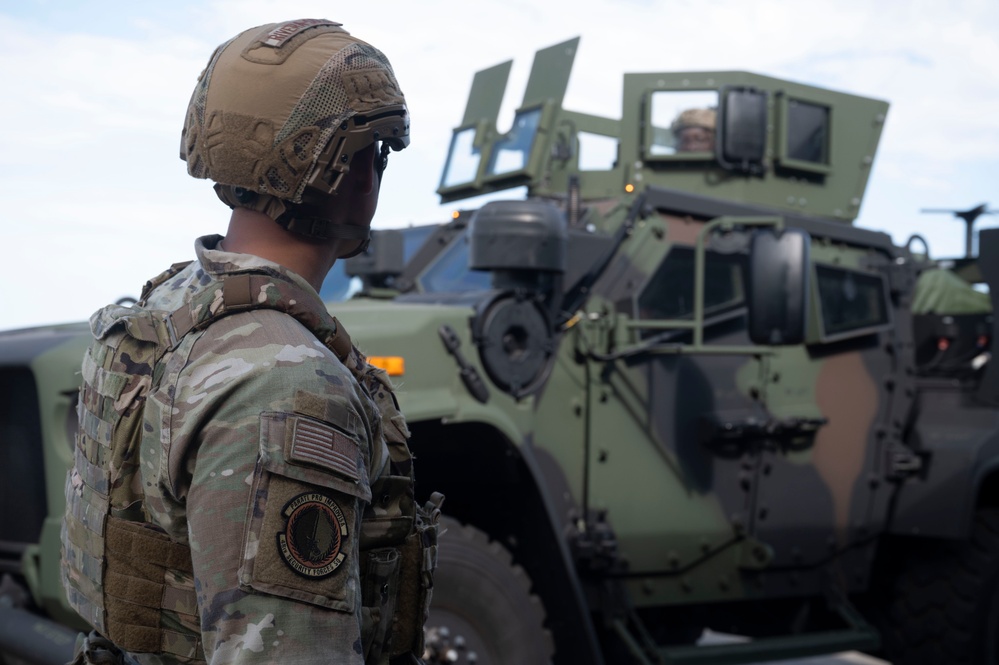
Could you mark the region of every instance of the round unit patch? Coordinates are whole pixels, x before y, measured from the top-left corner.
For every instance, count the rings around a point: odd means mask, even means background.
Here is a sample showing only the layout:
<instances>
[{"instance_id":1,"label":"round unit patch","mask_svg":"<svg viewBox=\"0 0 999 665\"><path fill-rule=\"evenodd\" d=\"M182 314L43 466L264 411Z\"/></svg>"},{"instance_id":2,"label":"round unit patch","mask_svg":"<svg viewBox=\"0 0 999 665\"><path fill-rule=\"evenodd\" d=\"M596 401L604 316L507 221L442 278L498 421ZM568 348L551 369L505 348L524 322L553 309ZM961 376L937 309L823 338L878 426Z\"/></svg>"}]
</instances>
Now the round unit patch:
<instances>
[{"instance_id":1,"label":"round unit patch","mask_svg":"<svg viewBox=\"0 0 999 665\"><path fill-rule=\"evenodd\" d=\"M284 531L278 534L278 549L285 563L297 573L309 578L323 578L333 573L346 558L340 548L348 534L345 517L339 506L330 498L322 493L311 492L298 495L286 504L282 512L287 520Z\"/></svg>"}]
</instances>

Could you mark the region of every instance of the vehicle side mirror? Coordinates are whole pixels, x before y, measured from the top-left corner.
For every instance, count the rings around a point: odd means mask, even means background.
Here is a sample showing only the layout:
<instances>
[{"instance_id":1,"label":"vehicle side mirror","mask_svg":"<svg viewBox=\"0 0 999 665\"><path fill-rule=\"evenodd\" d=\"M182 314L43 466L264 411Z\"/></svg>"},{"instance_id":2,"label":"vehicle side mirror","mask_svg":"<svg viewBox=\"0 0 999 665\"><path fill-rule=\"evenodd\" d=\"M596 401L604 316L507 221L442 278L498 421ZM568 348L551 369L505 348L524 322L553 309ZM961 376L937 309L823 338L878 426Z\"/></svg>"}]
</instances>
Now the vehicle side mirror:
<instances>
[{"instance_id":1,"label":"vehicle side mirror","mask_svg":"<svg viewBox=\"0 0 999 665\"><path fill-rule=\"evenodd\" d=\"M809 294L809 259L810 237L804 231L797 229L786 229L781 232L768 228L754 231L751 239L747 297L748 307L749 335L753 344L770 345L795 345L804 342Z\"/></svg>"},{"instance_id":2,"label":"vehicle side mirror","mask_svg":"<svg viewBox=\"0 0 999 665\"><path fill-rule=\"evenodd\" d=\"M723 167L729 170L762 175L767 133L767 93L751 88L726 87L722 89L718 123L718 135L716 143L716 158Z\"/></svg>"}]
</instances>

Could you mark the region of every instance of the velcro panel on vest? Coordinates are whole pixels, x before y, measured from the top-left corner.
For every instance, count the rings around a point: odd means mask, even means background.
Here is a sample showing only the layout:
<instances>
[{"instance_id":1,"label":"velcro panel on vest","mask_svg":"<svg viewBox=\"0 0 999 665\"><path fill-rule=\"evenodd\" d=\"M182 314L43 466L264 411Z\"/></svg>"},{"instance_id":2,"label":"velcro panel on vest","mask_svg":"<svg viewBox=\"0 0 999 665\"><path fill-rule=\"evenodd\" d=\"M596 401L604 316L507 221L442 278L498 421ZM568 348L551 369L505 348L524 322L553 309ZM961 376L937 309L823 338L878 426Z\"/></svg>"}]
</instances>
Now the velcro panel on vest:
<instances>
[{"instance_id":1,"label":"velcro panel on vest","mask_svg":"<svg viewBox=\"0 0 999 665\"><path fill-rule=\"evenodd\" d=\"M295 391L293 406L294 412L311 417L326 423L334 423L356 439L364 436L362 423L344 398L322 395L299 389Z\"/></svg>"},{"instance_id":2,"label":"velcro panel on vest","mask_svg":"<svg viewBox=\"0 0 999 665\"><path fill-rule=\"evenodd\" d=\"M223 284L223 304L228 311L248 308L256 305L258 301L253 295L253 275L247 274L240 274L227 277ZM269 278L264 278L268 281L274 281Z\"/></svg>"},{"instance_id":3,"label":"velcro panel on vest","mask_svg":"<svg viewBox=\"0 0 999 665\"><path fill-rule=\"evenodd\" d=\"M166 652L187 658L203 656L200 645L178 644L183 653L172 652L169 645L177 643L173 634L167 635L161 626L161 611L168 605L180 614L179 607L197 609L197 599L192 589L187 598L177 599L183 592L165 583L170 570L192 573L190 551L188 547L171 541L167 536L137 523L109 517L106 529L107 563L104 583L107 636L121 648L134 652ZM184 617L191 622L198 622L197 614Z\"/></svg>"}]
</instances>

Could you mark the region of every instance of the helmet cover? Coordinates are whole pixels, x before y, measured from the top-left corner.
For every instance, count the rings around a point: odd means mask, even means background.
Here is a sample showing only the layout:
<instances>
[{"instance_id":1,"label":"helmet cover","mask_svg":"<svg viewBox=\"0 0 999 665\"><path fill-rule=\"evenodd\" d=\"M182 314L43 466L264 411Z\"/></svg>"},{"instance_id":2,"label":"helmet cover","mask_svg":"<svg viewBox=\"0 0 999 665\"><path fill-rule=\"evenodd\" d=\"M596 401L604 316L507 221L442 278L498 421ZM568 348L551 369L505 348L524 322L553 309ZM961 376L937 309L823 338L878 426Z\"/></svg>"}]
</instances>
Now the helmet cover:
<instances>
[{"instance_id":1,"label":"helmet cover","mask_svg":"<svg viewBox=\"0 0 999 665\"><path fill-rule=\"evenodd\" d=\"M300 203L308 185L328 194L335 193L354 153L379 140L399 151L409 143L409 120L404 98L388 59L376 48L350 35L339 23L318 19L301 19L251 28L221 45L213 53L192 94L182 134L180 157L186 161L190 176L215 180L217 193L227 204L254 208L276 219L291 211L288 204ZM244 195L251 191L263 196Z\"/></svg>"}]
</instances>

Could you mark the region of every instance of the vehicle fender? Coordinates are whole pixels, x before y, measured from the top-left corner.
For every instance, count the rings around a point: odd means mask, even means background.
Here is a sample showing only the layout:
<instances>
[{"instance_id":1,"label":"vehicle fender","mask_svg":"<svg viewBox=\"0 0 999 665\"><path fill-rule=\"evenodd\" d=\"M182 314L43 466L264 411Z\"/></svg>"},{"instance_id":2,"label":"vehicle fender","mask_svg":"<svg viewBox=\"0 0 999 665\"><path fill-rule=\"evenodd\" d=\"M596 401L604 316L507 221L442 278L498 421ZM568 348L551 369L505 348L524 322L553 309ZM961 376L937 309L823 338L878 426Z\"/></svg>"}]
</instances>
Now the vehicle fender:
<instances>
[{"instance_id":1,"label":"vehicle fender","mask_svg":"<svg viewBox=\"0 0 999 665\"><path fill-rule=\"evenodd\" d=\"M556 643L556 662L602 665L603 661L581 581L578 577L566 535L573 529L570 519L572 508L568 485L558 466L528 435L515 440L489 421L441 422L410 422L412 433L410 444L416 458L418 491L442 491L445 495L444 512L483 531L512 551L515 560L532 578L535 591L544 601L549 625Z\"/></svg>"}]
</instances>

